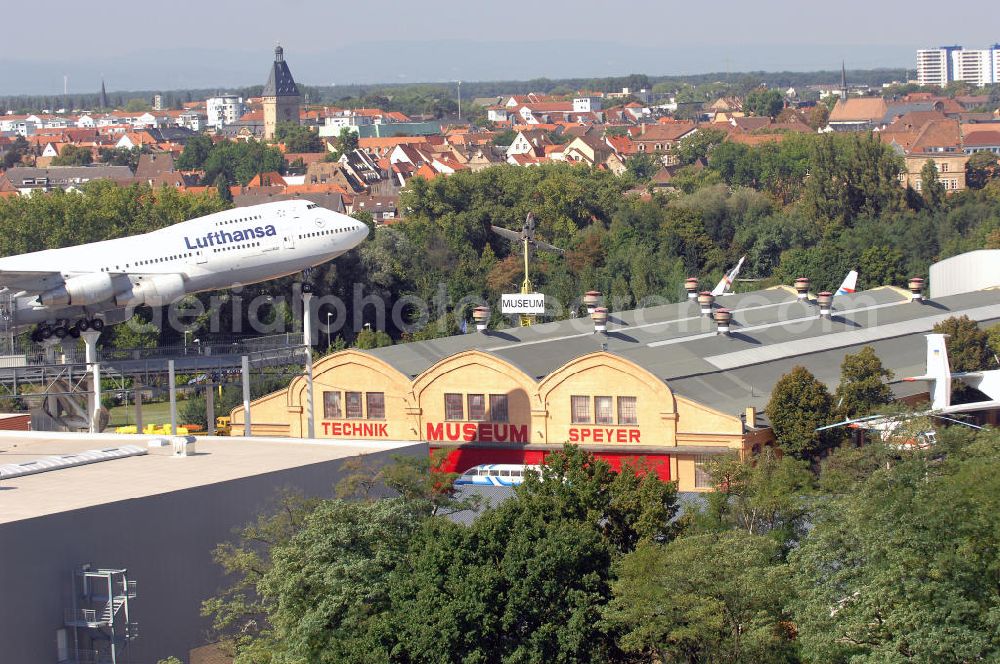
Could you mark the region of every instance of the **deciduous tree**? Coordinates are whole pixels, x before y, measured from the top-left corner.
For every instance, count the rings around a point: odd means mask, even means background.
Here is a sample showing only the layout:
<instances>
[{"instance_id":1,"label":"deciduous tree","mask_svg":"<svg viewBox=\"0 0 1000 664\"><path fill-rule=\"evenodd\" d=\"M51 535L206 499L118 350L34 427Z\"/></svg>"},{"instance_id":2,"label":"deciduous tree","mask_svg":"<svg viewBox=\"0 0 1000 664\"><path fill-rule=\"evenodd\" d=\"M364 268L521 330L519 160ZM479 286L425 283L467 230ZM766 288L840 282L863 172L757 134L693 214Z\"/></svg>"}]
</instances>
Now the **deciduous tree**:
<instances>
[{"instance_id":1,"label":"deciduous tree","mask_svg":"<svg viewBox=\"0 0 1000 664\"><path fill-rule=\"evenodd\" d=\"M866 346L856 354L846 354L841 365L841 375L840 382L834 394L834 398L837 416L844 419L857 418L877 412L880 408L892 402L893 398L891 389L887 383L893 377L893 373L885 368L871 346Z\"/></svg>"},{"instance_id":2,"label":"deciduous tree","mask_svg":"<svg viewBox=\"0 0 1000 664\"><path fill-rule=\"evenodd\" d=\"M782 376L774 386L766 411L779 445L784 452L801 459L816 459L833 444L834 436L828 432L816 432L817 428L829 423L832 412L832 399L825 385L816 379L814 375L802 366L796 366L789 373Z\"/></svg>"}]
</instances>

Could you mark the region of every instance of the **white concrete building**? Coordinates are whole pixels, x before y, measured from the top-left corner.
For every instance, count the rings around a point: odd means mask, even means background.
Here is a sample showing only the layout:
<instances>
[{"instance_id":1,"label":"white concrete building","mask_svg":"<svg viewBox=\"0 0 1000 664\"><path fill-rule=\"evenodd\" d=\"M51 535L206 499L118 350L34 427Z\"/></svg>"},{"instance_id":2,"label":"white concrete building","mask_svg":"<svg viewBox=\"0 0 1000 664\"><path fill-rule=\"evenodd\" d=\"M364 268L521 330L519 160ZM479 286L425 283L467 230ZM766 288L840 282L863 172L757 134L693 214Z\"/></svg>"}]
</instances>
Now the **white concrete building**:
<instances>
[{"instance_id":1,"label":"white concrete building","mask_svg":"<svg viewBox=\"0 0 1000 664\"><path fill-rule=\"evenodd\" d=\"M967 82L978 87L993 84L993 49L978 49L976 50L960 50L952 53L952 67L954 80Z\"/></svg>"},{"instance_id":2,"label":"white concrete building","mask_svg":"<svg viewBox=\"0 0 1000 664\"><path fill-rule=\"evenodd\" d=\"M945 46L934 49L922 49L917 51L917 80L920 85L932 85L942 87L953 81L963 81L978 87L1000 83L1000 42L987 49L965 49L959 45Z\"/></svg>"},{"instance_id":3,"label":"white concrete building","mask_svg":"<svg viewBox=\"0 0 1000 664\"><path fill-rule=\"evenodd\" d=\"M242 98L235 95L221 95L206 100L207 116L207 126L217 128L235 123L246 111Z\"/></svg>"}]
</instances>

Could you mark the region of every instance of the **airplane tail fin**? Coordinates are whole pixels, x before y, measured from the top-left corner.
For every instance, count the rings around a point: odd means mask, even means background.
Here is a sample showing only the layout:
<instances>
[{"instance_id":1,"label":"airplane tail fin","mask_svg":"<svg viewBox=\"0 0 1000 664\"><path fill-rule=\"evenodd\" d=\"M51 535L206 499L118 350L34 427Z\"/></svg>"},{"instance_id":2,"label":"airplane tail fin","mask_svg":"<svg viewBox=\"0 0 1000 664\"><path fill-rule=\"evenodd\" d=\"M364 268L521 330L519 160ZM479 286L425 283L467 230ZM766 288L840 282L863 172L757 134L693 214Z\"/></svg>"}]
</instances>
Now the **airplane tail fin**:
<instances>
[{"instance_id":1,"label":"airplane tail fin","mask_svg":"<svg viewBox=\"0 0 1000 664\"><path fill-rule=\"evenodd\" d=\"M858 276L858 272L852 269L847 275L845 279L834 295L836 296L855 293L857 281Z\"/></svg>"},{"instance_id":2,"label":"airplane tail fin","mask_svg":"<svg viewBox=\"0 0 1000 664\"><path fill-rule=\"evenodd\" d=\"M740 259L735 267L725 275L711 292L716 297L727 294L731 289L746 257L744 254Z\"/></svg>"},{"instance_id":3,"label":"airplane tail fin","mask_svg":"<svg viewBox=\"0 0 1000 664\"><path fill-rule=\"evenodd\" d=\"M931 398L931 407L935 410L946 408L951 405L951 384L952 376L947 353L946 342L947 335L943 334L926 334L927 342L926 373L924 375L903 379L907 381L927 380L930 384Z\"/></svg>"}]
</instances>

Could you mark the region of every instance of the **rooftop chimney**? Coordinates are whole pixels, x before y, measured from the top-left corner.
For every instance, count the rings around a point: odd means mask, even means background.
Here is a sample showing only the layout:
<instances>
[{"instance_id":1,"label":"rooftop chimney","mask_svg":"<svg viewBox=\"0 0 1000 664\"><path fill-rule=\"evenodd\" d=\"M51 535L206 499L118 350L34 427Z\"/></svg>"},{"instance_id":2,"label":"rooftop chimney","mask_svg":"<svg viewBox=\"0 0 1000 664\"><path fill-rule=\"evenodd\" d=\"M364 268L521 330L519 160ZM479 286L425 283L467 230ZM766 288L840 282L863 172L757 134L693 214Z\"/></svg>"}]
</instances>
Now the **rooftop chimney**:
<instances>
[{"instance_id":1,"label":"rooftop chimney","mask_svg":"<svg viewBox=\"0 0 1000 664\"><path fill-rule=\"evenodd\" d=\"M692 277L685 279L685 288L687 292L688 300L696 300L698 297L698 287L699 285L697 277Z\"/></svg>"},{"instance_id":2,"label":"rooftop chimney","mask_svg":"<svg viewBox=\"0 0 1000 664\"><path fill-rule=\"evenodd\" d=\"M583 302L586 306L588 315L593 315L595 309L600 301L602 294L600 291L591 290L586 292L583 298Z\"/></svg>"},{"instance_id":3,"label":"rooftop chimney","mask_svg":"<svg viewBox=\"0 0 1000 664\"><path fill-rule=\"evenodd\" d=\"M591 314L592 319L594 323L595 333L606 333L608 316L608 310L603 307L595 307Z\"/></svg>"},{"instance_id":4,"label":"rooftop chimney","mask_svg":"<svg viewBox=\"0 0 1000 664\"><path fill-rule=\"evenodd\" d=\"M817 296L817 304L820 309L820 316L824 318L830 318L833 298L833 294L828 291L822 291Z\"/></svg>"},{"instance_id":5,"label":"rooftop chimney","mask_svg":"<svg viewBox=\"0 0 1000 664\"><path fill-rule=\"evenodd\" d=\"M908 281L908 288L911 294L911 301L914 302L922 303L923 299L922 291L924 284L924 279L919 277L911 277Z\"/></svg>"},{"instance_id":6,"label":"rooftop chimney","mask_svg":"<svg viewBox=\"0 0 1000 664\"><path fill-rule=\"evenodd\" d=\"M478 306L474 308L472 313L476 326L477 332L484 332L487 328L488 323L490 316L490 309L486 306Z\"/></svg>"},{"instance_id":7,"label":"rooftop chimney","mask_svg":"<svg viewBox=\"0 0 1000 664\"><path fill-rule=\"evenodd\" d=\"M806 277L798 277L794 283L794 287L797 293L797 298L800 300L806 300L808 297L808 293L810 285L810 280Z\"/></svg>"},{"instance_id":8,"label":"rooftop chimney","mask_svg":"<svg viewBox=\"0 0 1000 664\"><path fill-rule=\"evenodd\" d=\"M727 308L719 308L713 312L712 316L718 327L717 332L720 335L728 336L730 332L730 326L732 318L732 314Z\"/></svg>"},{"instance_id":9,"label":"rooftop chimney","mask_svg":"<svg viewBox=\"0 0 1000 664\"><path fill-rule=\"evenodd\" d=\"M715 296L709 291L703 291L697 296L697 300L700 306L701 312L702 315L707 316L711 314Z\"/></svg>"}]
</instances>

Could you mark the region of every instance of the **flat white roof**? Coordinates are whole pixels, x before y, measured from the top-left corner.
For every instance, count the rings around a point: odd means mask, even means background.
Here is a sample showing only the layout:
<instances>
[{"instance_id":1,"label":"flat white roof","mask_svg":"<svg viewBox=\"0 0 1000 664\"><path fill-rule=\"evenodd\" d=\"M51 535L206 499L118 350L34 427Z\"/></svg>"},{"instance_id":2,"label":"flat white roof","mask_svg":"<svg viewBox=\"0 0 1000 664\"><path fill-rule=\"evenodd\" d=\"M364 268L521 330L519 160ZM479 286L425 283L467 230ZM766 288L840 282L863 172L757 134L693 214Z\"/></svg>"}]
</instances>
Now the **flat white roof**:
<instances>
[{"instance_id":1,"label":"flat white roof","mask_svg":"<svg viewBox=\"0 0 1000 664\"><path fill-rule=\"evenodd\" d=\"M424 445L418 442L404 441L338 441L253 437L199 437L196 442L196 455L173 458L171 447L149 448L149 454L66 468L0 481L0 524L130 499L140 498L262 474L367 454ZM0 431L0 463L21 463L52 455L69 454L112 445L146 445L154 436L99 434L28 433Z\"/></svg>"}]
</instances>

